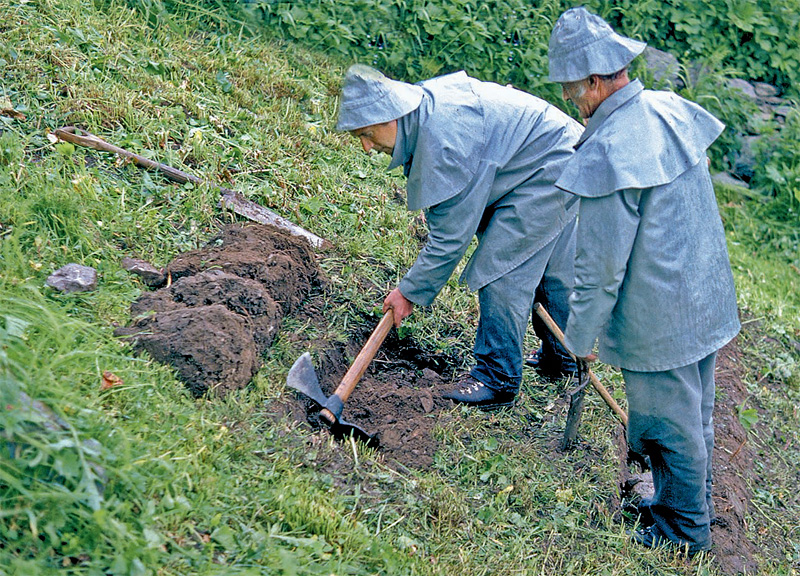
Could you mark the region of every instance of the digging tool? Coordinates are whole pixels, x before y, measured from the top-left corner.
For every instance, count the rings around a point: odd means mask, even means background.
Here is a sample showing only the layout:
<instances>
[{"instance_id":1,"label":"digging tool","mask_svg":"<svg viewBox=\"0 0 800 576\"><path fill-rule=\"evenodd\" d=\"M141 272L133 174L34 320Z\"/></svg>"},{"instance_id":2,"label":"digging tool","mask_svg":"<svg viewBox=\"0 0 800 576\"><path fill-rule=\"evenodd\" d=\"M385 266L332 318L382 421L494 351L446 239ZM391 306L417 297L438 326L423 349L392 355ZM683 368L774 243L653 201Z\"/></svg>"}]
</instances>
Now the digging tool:
<instances>
[{"instance_id":1,"label":"digging tool","mask_svg":"<svg viewBox=\"0 0 800 576\"><path fill-rule=\"evenodd\" d=\"M576 439L584 402L585 390L589 382L589 377L588 366L583 360L576 360L577 365L578 385L568 393L569 401L569 406L562 445L562 451L565 451L572 447Z\"/></svg>"},{"instance_id":2,"label":"digging tool","mask_svg":"<svg viewBox=\"0 0 800 576\"><path fill-rule=\"evenodd\" d=\"M618 417L626 428L628 424L628 417L624 410L620 407L607 390L587 366L586 373L588 380L606 403ZM564 334L546 310L540 303L536 303L533 308L556 338L561 345L567 350L564 340ZM568 351L571 357L575 358L574 354Z\"/></svg>"},{"instance_id":3,"label":"digging tool","mask_svg":"<svg viewBox=\"0 0 800 576\"><path fill-rule=\"evenodd\" d=\"M137 166L160 171L170 180L180 183L189 182L196 185L202 185L204 181L192 175L167 165L159 163L111 144L92 134L74 127L64 127L56 130L55 135L60 139L78 145L101 151L111 152L134 162ZM304 237L315 249L325 246L328 242L277 214L247 199L239 193L223 187L217 187L222 193L219 206L230 209L235 213L254 221L279 227L288 231L294 235Z\"/></svg>"},{"instance_id":4,"label":"digging tool","mask_svg":"<svg viewBox=\"0 0 800 576\"><path fill-rule=\"evenodd\" d=\"M341 438L351 435L371 446L377 446L378 440L356 425L345 421L341 417L344 404L370 364L394 323L393 312L390 308L384 315L334 392L330 397L326 397L322 391L309 352L304 353L295 362L287 375L287 385L301 392L321 406L320 419L328 424L334 436Z\"/></svg>"}]
</instances>

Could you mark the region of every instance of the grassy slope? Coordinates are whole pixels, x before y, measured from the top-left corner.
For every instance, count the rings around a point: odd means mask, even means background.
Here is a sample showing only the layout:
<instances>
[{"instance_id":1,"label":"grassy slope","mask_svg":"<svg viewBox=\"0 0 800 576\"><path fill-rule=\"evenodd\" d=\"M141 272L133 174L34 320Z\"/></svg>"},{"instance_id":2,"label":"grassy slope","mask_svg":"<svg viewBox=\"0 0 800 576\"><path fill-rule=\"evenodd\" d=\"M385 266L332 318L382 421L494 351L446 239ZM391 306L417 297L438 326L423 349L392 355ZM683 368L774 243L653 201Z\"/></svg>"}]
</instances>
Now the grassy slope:
<instances>
[{"instance_id":1,"label":"grassy slope","mask_svg":"<svg viewBox=\"0 0 800 576\"><path fill-rule=\"evenodd\" d=\"M128 304L143 288L118 265L122 256L135 255L162 265L178 253L203 243L229 217L218 212L214 190L181 188L102 155L51 143L45 135L57 127L75 123L111 142L214 180L231 173L231 186L334 242L338 251L322 262L333 280L330 339L346 337L344 326L372 308L414 258L420 225L396 197L403 180L380 171L385 161L358 154L353 142L330 131L341 67L318 55L241 37L233 27L209 34L181 26L150 29L139 14L117 4L75 0L12 1L0 7L1 92L27 119L0 118L0 353L4 435L15 444L0 453L0 573L127 574L534 574L715 573L707 559L689 566L667 554L656 555L629 548L607 502L615 481L613 424L604 407L591 397L583 427L593 450L553 458L549 446L558 435L558 423L548 408L557 390L526 379L522 424L517 413L487 417L467 412L440 435L447 442L432 471L396 473L353 448L352 470L331 475L315 466L317 455L351 448L322 442L288 422L274 423L264 411L282 392L286 368L299 351L288 339L278 339L251 389L224 402L191 400L167 369L135 357L111 335L112 324L126 322ZM798 337L797 278L785 259L769 261L736 235L752 235L746 209L731 195L728 219L737 223L731 247L743 306L789 338ZM451 283L431 310L416 315L407 330L422 346L448 353L468 350L475 317L475 299ZM798 382L793 357L777 346L757 352L777 360L769 369L787 385L785 397L753 382L753 396L772 412L796 451ZM63 296L42 287L47 274L70 261L95 266L102 277L96 293ZM775 486L756 497L782 501L789 518L798 516L797 478L776 471ZM48 404L68 426L45 432L35 414L20 409L19 390ZM754 536L769 541L779 529L756 513L751 520ZM106 393L99 390L104 369L121 377L125 384ZM776 560L771 573L787 572L798 557ZM774 452L769 434L760 436L765 452ZM608 372L604 379L619 390L619 377Z\"/></svg>"}]
</instances>

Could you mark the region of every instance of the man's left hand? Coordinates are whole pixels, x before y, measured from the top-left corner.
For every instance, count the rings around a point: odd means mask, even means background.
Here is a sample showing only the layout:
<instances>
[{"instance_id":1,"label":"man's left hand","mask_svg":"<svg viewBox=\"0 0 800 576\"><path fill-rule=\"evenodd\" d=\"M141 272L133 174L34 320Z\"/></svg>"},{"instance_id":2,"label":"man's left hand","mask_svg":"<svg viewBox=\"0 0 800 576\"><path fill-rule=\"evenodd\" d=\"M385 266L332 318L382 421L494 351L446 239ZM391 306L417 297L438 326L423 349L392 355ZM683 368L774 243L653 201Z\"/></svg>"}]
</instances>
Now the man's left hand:
<instances>
[{"instance_id":1,"label":"man's left hand","mask_svg":"<svg viewBox=\"0 0 800 576\"><path fill-rule=\"evenodd\" d=\"M390 309L393 309L394 323L395 327L400 327L402 320L408 316L413 312L414 304L409 300L400 292L399 288L396 288L391 291L385 299L383 305L383 313Z\"/></svg>"}]
</instances>

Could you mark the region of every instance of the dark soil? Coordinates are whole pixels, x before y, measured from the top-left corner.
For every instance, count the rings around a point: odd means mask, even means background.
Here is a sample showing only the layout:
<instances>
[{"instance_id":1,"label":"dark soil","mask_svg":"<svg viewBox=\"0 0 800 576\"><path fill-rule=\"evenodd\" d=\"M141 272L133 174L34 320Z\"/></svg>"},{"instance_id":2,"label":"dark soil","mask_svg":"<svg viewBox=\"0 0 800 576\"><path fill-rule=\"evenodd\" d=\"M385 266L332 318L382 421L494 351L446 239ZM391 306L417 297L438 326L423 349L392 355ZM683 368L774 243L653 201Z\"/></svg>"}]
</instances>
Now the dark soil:
<instances>
[{"instance_id":1,"label":"dark soil","mask_svg":"<svg viewBox=\"0 0 800 576\"><path fill-rule=\"evenodd\" d=\"M442 410L452 407L451 401L441 398L442 392L448 388L447 381L432 369L402 358L414 356L413 351L403 348L396 339L387 339L370 368L364 375L345 404L343 418L361 427L379 441L381 454L386 462L393 466L397 465L420 469L430 468L439 443L432 433L436 424L442 424L447 417ZM348 357L353 358L360 349L358 343L350 346L324 350L319 354L320 360L316 370L324 393L332 394L349 367ZM318 407L310 402L307 406L307 415L313 427L319 427L314 415Z\"/></svg>"},{"instance_id":2,"label":"dark soil","mask_svg":"<svg viewBox=\"0 0 800 576\"><path fill-rule=\"evenodd\" d=\"M384 462L391 467L428 470L440 445L432 431L438 425L445 426L452 416L452 403L441 398L441 393L453 386L449 379L430 368L430 359L421 353L402 349L401 341L387 341L375 361L346 403L343 416L378 437ZM738 419L737 407L745 398L746 390L741 378L742 370L738 345L735 340L719 352L717 362L717 402L714 411L716 439L714 458L714 499L718 519L712 527L715 561L724 574L734 575L757 572L758 567L754 559L759 549L747 538L745 517L750 496L746 481L752 474L753 451L745 441L746 433ZM318 353L319 363L316 369L324 391L331 394L348 367L346 358L355 356L359 349L359 342L354 342L348 347L328 348ZM625 463L627 452L623 429L620 425L617 430L621 467L621 496L629 496L626 483L631 476L631 470ZM283 411L289 410L292 403L295 416L302 414L314 429L320 427L313 415L319 408L311 402L302 403L304 410L297 411L298 400L286 399ZM553 452L560 450L561 438L554 438L548 445ZM608 501L612 509L619 506L620 500L612 495ZM556 408L566 410L566 400L562 398L556 404ZM575 450L591 450L590 446L579 443ZM360 344L366 340L367 334L360 336Z\"/></svg>"},{"instance_id":3,"label":"dark soil","mask_svg":"<svg viewBox=\"0 0 800 576\"><path fill-rule=\"evenodd\" d=\"M174 367L178 376L196 397L209 393L220 396L247 385L261 365L261 358L276 336L283 315L292 313L322 279L314 254L306 241L271 226L253 224L237 225L227 227L203 248L184 253L168 264L165 276L170 284L152 292L146 292L131 305L132 324L114 332L119 336L129 338L137 351L147 351L154 359Z\"/></svg>"}]
</instances>

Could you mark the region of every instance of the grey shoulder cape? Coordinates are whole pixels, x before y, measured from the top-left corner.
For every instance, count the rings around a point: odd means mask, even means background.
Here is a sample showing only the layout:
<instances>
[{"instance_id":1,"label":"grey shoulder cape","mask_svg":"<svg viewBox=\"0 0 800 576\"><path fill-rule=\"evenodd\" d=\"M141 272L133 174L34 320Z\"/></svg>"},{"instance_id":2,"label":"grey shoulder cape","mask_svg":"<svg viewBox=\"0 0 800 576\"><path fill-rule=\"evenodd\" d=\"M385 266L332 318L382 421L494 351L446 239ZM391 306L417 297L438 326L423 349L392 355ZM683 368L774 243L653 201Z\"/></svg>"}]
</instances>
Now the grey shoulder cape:
<instances>
[{"instance_id":1,"label":"grey shoulder cape","mask_svg":"<svg viewBox=\"0 0 800 576\"><path fill-rule=\"evenodd\" d=\"M414 154L414 160L407 175L407 208L412 211L430 207L455 196L465 189L474 177L482 156L485 139L484 114L480 100L473 90L469 77L463 71L418 83L427 93L419 109L419 128Z\"/></svg>"},{"instance_id":2,"label":"grey shoulder cape","mask_svg":"<svg viewBox=\"0 0 800 576\"><path fill-rule=\"evenodd\" d=\"M724 129L724 125L715 117L698 105L670 92L644 90L640 81L636 80L616 92L602 103L590 120L576 147L581 152L570 159L555 185L581 197L600 197L625 189L644 189L667 184L697 164L706 154L708 148ZM612 115L613 121L605 122Z\"/></svg>"}]
</instances>

